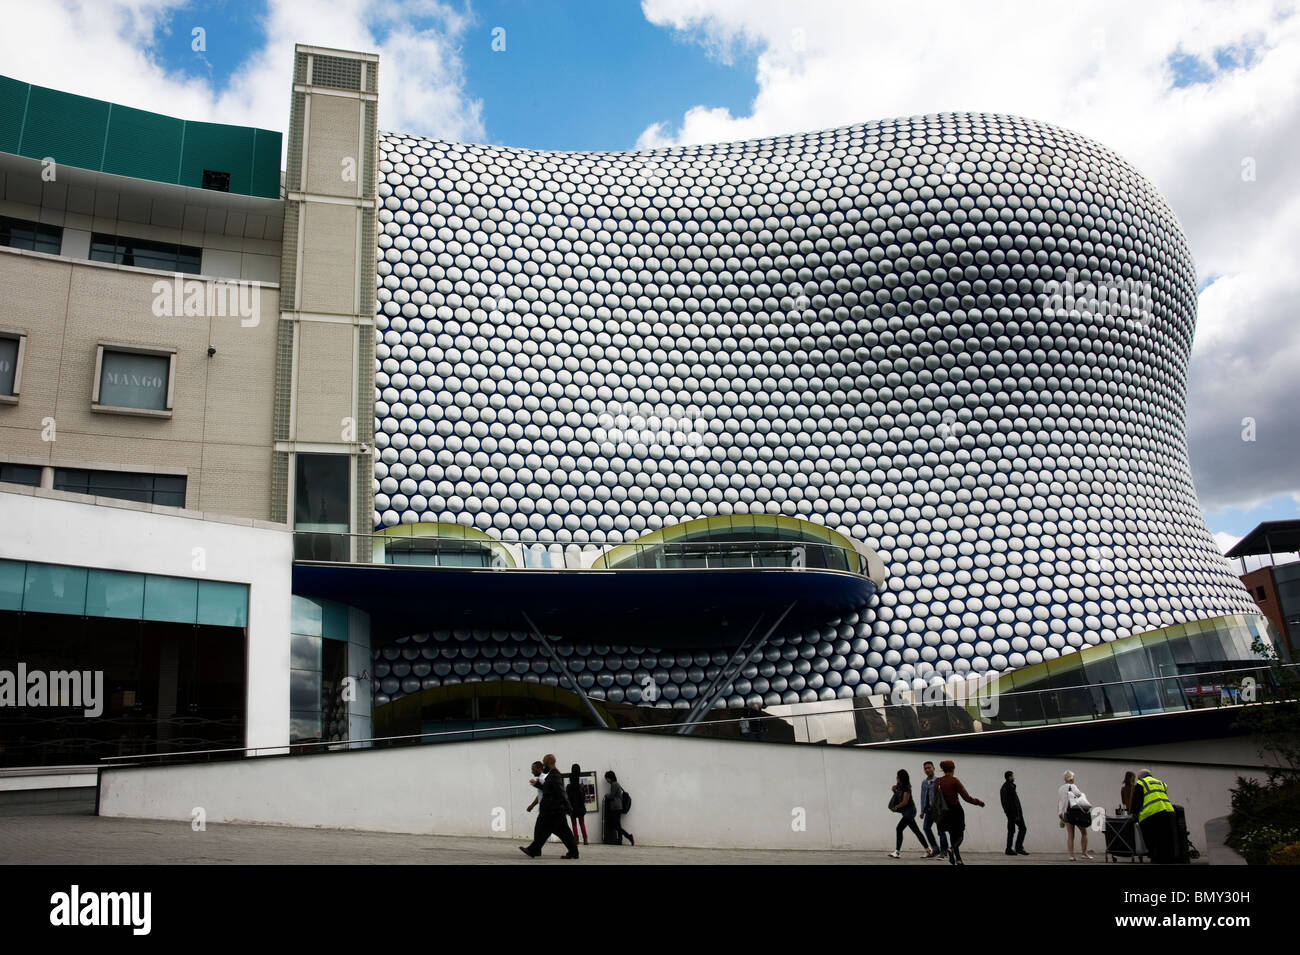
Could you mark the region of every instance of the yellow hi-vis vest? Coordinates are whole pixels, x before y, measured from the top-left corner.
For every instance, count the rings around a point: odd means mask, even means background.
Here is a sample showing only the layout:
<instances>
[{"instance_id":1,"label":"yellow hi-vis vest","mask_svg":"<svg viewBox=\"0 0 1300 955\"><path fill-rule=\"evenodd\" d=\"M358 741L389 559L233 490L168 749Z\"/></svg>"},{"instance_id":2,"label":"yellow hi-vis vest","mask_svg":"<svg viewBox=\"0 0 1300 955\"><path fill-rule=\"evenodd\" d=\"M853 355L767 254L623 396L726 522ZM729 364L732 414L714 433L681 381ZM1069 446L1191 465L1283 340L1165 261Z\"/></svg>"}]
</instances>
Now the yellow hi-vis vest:
<instances>
[{"instance_id":1,"label":"yellow hi-vis vest","mask_svg":"<svg viewBox=\"0 0 1300 955\"><path fill-rule=\"evenodd\" d=\"M1147 776L1137 781L1137 785L1143 792L1143 800L1138 819L1139 823L1155 814L1163 812L1174 812L1174 806L1168 798L1166 784L1152 776Z\"/></svg>"}]
</instances>

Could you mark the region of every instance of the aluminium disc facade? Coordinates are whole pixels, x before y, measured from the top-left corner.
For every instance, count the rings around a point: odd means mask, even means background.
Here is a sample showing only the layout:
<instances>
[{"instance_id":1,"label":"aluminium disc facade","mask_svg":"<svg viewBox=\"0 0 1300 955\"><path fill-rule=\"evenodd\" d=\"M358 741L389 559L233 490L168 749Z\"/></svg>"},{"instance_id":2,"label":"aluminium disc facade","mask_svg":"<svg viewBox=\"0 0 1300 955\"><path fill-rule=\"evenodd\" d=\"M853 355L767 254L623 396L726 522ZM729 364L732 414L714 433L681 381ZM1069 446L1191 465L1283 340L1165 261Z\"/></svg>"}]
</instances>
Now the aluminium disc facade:
<instances>
[{"instance_id":1,"label":"aluminium disc facade","mask_svg":"<svg viewBox=\"0 0 1300 955\"><path fill-rule=\"evenodd\" d=\"M1184 440L1185 376L1195 322L1195 272L1179 222L1153 186L1112 151L1066 130L1008 115L938 114L749 142L626 153L555 153L380 135L377 312L375 526L441 521L472 526L502 540L540 546L603 548L685 520L724 514L787 514L869 543L885 561L889 579L870 607L814 631L783 634L727 693L728 706L821 701L1034 664L1079 647L1193 619L1257 611L1211 539L1195 497ZM482 679L557 680L527 633L431 630L377 653L377 704L425 687ZM612 701L638 702L652 680L659 705L688 706L726 655L611 646L561 647L585 688Z\"/></svg>"}]
</instances>

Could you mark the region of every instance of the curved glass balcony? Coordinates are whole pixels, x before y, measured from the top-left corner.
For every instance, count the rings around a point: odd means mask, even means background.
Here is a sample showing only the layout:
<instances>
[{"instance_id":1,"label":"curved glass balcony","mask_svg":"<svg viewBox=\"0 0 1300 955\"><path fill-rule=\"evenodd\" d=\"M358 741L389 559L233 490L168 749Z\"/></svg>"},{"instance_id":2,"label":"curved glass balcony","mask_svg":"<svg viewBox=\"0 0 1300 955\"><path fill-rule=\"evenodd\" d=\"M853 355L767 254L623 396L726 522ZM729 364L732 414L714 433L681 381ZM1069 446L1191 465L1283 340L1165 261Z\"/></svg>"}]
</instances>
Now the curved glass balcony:
<instances>
[{"instance_id":1,"label":"curved glass balcony","mask_svg":"<svg viewBox=\"0 0 1300 955\"><path fill-rule=\"evenodd\" d=\"M416 523L399 525L366 534L334 534L308 530L295 532L295 559L307 562L381 564L472 569L589 570L595 571L769 569L828 571L865 577L878 588L886 577L883 561L868 545L811 522L779 515L734 515L691 520L644 535L635 541L611 545L570 545L503 542L477 529L449 523Z\"/></svg>"}]
</instances>

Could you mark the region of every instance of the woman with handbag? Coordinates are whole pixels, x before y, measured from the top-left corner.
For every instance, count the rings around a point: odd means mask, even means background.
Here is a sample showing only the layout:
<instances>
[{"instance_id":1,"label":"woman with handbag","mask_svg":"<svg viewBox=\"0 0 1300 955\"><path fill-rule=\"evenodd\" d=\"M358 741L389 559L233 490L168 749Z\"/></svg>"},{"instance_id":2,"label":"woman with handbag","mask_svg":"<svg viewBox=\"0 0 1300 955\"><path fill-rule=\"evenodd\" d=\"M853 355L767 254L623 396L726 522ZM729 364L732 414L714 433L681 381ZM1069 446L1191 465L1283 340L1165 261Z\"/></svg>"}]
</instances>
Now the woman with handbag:
<instances>
[{"instance_id":1,"label":"woman with handbag","mask_svg":"<svg viewBox=\"0 0 1300 955\"><path fill-rule=\"evenodd\" d=\"M1067 845L1070 861L1077 861L1074 851L1075 829L1081 834L1081 858L1091 861L1094 857L1088 852L1088 833L1091 822L1091 805L1086 796L1075 784L1075 774L1067 770L1064 774L1064 783L1058 791L1058 815L1062 825L1067 831Z\"/></svg>"},{"instance_id":2,"label":"woman with handbag","mask_svg":"<svg viewBox=\"0 0 1300 955\"><path fill-rule=\"evenodd\" d=\"M895 859L901 858L901 850L905 830L910 829L917 837L923 851L929 851L929 847L916 822L917 809L911 790L909 773L904 769L900 769L897 774L896 783L892 788L892 794L889 804L889 810L899 813L901 817L896 828L896 849L888 855Z\"/></svg>"}]
</instances>

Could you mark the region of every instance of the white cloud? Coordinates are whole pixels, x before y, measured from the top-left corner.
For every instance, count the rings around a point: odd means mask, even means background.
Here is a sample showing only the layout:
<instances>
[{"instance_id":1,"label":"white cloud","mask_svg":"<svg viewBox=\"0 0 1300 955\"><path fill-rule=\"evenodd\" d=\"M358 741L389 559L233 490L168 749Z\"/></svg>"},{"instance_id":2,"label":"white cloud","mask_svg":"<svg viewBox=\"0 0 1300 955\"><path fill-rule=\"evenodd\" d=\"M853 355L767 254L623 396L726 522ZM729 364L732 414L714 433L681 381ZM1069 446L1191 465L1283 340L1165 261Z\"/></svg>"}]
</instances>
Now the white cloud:
<instances>
[{"instance_id":1,"label":"white cloud","mask_svg":"<svg viewBox=\"0 0 1300 955\"><path fill-rule=\"evenodd\" d=\"M1214 540L1221 553L1225 553L1238 543L1242 538L1225 532L1217 532L1213 534Z\"/></svg>"},{"instance_id":2,"label":"white cloud","mask_svg":"<svg viewBox=\"0 0 1300 955\"><path fill-rule=\"evenodd\" d=\"M1201 296L1201 317L1189 379L1188 424L1197 487L1207 508L1247 504L1300 489L1300 415L1300 340L1294 318L1300 283L1292 258L1300 243L1300 202L1293 193L1300 176L1300 19L1289 4L1105 0L1083 4L937 2L885 4L772 0L642 0L644 16L715 51L755 50L757 94L748 111L738 115L703 103L647 128L638 145L694 144L790 133L923 113L966 110L1015 113L1075 130L1112 148L1146 174L1164 194L1184 225L1200 276L1219 276ZM1199 58L1210 81L1174 89L1173 54ZM1243 417L1255 418L1261 437L1251 445L1240 440ZM1216 65L1215 52L1229 48L1235 62ZM1242 178L1253 164L1255 179Z\"/></svg>"},{"instance_id":3,"label":"white cloud","mask_svg":"<svg viewBox=\"0 0 1300 955\"><path fill-rule=\"evenodd\" d=\"M261 23L248 25L261 38L219 93L209 81L167 71L153 52L170 23L173 42L188 44L193 27L204 26L209 51L225 37L179 0L45 0L7 6L6 29L0 35L0 71L20 80L179 117L254 126L285 131L288 121L295 43L380 53L380 115L382 128L459 140L482 140L485 136L480 103L467 95L458 44L471 25L468 17L447 4L424 0L268 0Z\"/></svg>"}]
</instances>

